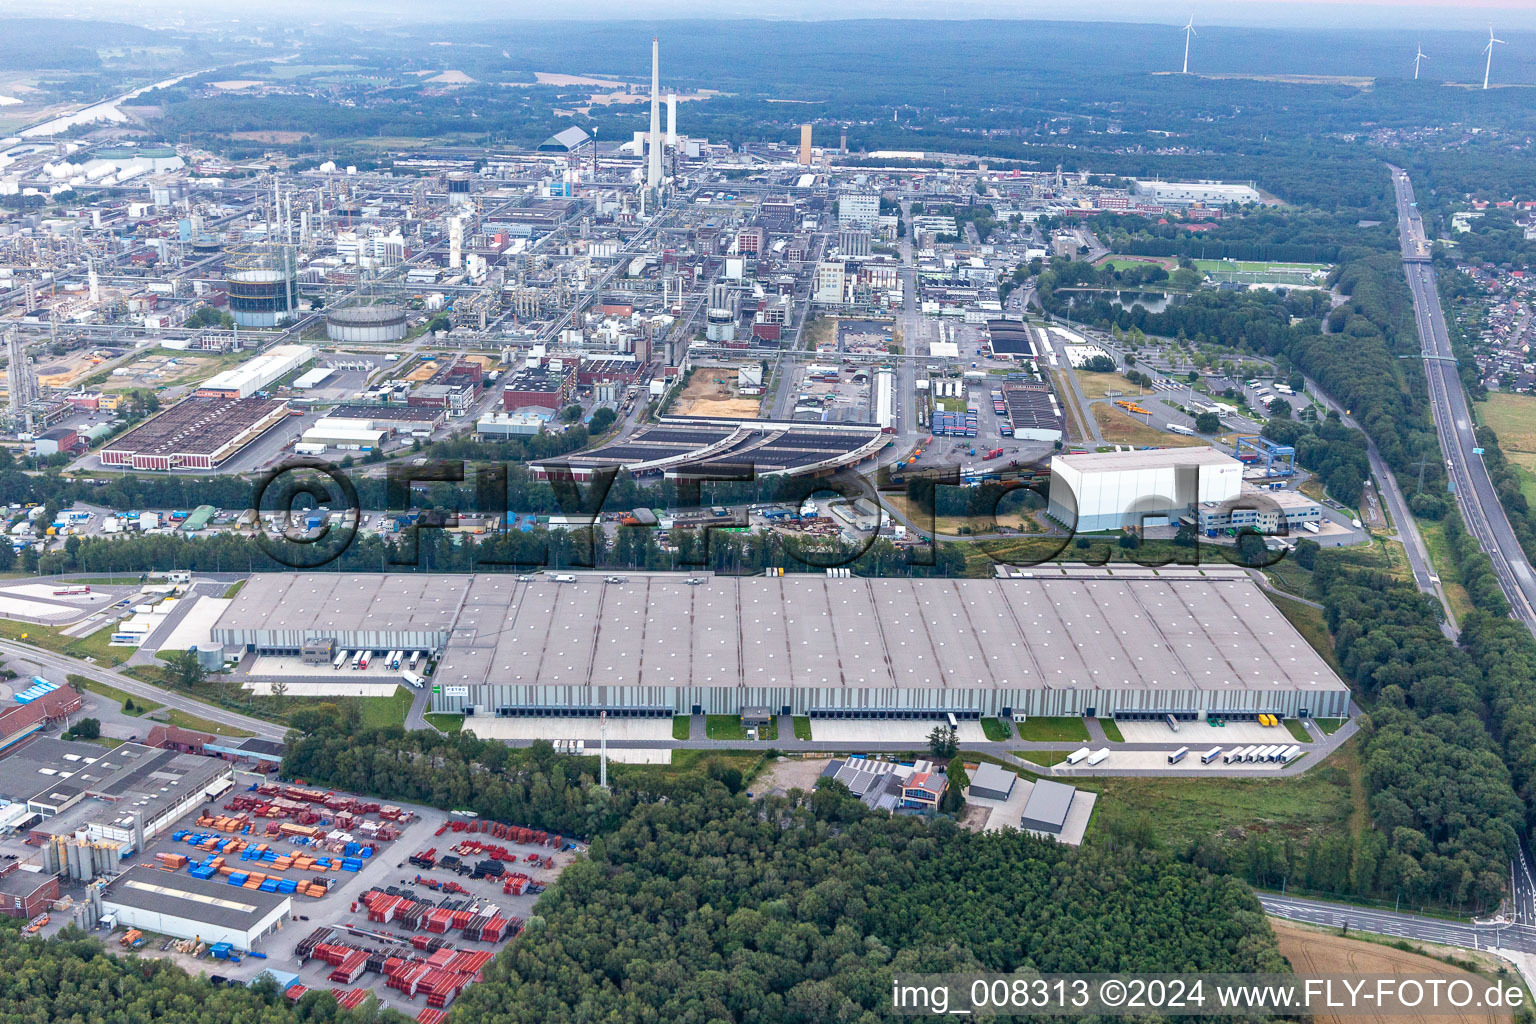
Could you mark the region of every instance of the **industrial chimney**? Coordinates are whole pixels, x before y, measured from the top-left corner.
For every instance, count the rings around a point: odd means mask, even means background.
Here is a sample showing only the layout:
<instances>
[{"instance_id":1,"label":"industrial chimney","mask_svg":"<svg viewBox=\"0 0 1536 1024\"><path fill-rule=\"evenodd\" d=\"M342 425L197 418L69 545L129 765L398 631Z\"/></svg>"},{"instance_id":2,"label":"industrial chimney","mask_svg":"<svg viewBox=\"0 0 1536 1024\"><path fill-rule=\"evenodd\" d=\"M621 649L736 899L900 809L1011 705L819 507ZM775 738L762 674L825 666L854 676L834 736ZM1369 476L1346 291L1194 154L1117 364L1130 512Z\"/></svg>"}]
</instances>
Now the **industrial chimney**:
<instances>
[{"instance_id":1,"label":"industrial chimney","mask_svg":"<svg viewBox=\"0 0 1536 1024\"><path fill-rule=\"evenodd\" d=\"M653 37L650 117L649 142L649 157L646 184L647 189L654 189L660 187L662 174L660 117L659 112L659 41Z\"/></svg>"}]
</instances>

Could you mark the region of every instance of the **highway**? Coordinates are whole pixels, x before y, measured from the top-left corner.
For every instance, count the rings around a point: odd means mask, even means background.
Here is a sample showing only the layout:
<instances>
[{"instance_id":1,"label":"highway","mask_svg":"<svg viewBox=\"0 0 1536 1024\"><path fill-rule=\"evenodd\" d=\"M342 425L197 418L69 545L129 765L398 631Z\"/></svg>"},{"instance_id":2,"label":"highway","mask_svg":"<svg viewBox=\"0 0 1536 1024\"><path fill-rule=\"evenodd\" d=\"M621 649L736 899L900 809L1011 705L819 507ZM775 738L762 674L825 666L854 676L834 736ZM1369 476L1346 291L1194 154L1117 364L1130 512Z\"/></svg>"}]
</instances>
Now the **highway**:
<instances>
[{"instance_id":1,"label":"highway","mask_svg":"<svg viewBox=\"0 0 1536 1024\"><path fill-rule=\"evenodd\" d=\"M1269 892L1256 892L1264 911L1270 916L1328 927L1341 927L1389 936L1420 940L1471 949L1502 949L1536 953L1536 926L1504 921L1482 923L1427 917L1411 914L1287 896Z\"/></svg>"},{"instance_id":2,"label":"highway","mask_svg":"<svg viewBox=\"0 0 1536 1024\"><path fill-rule=\"evenodd\" d=\"M1413 187L1405 171L1392 166L1405 271L1412 296L1435 425L1461 512L1467 527L1491 559L1496 576L1511 606L1514 617L1536 632L1536 575L1519 545L1481 456L1476 454L1475 424L1462 386L1437 291L1434 268L1430 260L1431 248L1414 200Z\"/></svg>"}]
</instances>

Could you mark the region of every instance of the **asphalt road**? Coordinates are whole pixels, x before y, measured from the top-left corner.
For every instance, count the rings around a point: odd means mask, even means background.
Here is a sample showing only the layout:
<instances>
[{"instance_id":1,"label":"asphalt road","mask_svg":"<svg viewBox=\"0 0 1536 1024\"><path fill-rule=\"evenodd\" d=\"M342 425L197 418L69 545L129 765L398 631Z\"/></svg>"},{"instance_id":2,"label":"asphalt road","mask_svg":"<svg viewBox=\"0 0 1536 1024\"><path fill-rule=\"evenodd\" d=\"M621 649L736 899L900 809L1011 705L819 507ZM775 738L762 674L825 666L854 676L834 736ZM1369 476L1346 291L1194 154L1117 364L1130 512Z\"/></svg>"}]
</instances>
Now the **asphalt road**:
<instances>
[{"instance_id":1,"label":"asphalt road","mask_svg":"<svg viewBox=\"0 0 1536 1024\"><path fill-rule=\"evenodd\" d=\"M1438 295L1433 265L1429 261L1429 245L1414 200L1412 185L1403 169L1392 167L1398 211L1405 273L1412 294L1437 432L1465 524L1488 555L1515 617L1536 632L1536 577L1515 536L1481 456L1476 453L1475 425L1461 382Z\"/></svg>"},{"instance_id":2,"label":"asphalt road","mask_svg":"<svg viewBox=\"0 0 1536 1024\"><path fill-rule=\"evenodd\" d=\"M1286 896L1258 891L1257 896L1266 913L1279 918L1330 927L1343 927L1383 935L1427 941L1470 949L1487 949L1496 948L1536 953L1536 926L1509 922L1478 923L1426 917L1417 915Z\"/></svg>"},{"instance_id":3,"label":"asphalt road","mask_svg":"<svg viewBox=\"0 0 1536 1024\"><path fill-rule=\"evenodd\" d=\"M69 674L81 675L124 691L133 696L268 739L281 741L286 731L285 727L190 698L169 690L146 683L108 667L92 664L21 642L0 640L0 652L34 663L61 681Z\"/></svg>"}]
</instances>

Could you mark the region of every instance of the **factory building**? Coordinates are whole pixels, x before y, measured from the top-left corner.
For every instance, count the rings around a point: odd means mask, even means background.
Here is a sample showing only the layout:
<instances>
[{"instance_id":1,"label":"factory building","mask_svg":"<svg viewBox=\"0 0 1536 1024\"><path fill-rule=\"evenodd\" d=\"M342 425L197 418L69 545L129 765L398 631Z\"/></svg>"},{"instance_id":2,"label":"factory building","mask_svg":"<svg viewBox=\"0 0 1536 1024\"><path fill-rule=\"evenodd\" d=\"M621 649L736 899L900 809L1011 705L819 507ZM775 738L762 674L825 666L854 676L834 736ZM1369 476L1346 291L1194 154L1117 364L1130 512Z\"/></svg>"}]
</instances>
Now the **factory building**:
<instances>
[{"instance_id":1,"label":"factory building","mask_svg":"<svg viewBox=\"0 0 1536 1024\"><path fill-rule=\"evenodd\" d=\"M396 403L366 404L353 403L339 406L331 410L331 418L369 421L375 426L414 436L427 437L445 422L446 411L440 406L418 406Z\"/></svg>"},{"instance_id":2,"label":"factory building","mask_svg":"<svg viewBox=\"0 0 1536 1024\"><path fill-rule=\"evenodd\" d=\"M542 368L538 369L525 369L515 374L508 382L503 393L503 409L508 412L532 406L558 410L570 402L575 386L576 373L565 369Z\"/></svg>"},{"instance_id":3,"label":"factory building","mask_svg":"<svg viewBox=\"0 0 1536 1024\"><path fill-rule=\"evenodd\" d=\"M407 334L407 313L403 307L393 304L344 307L329 311L326 318L327 337L333 341L348 343L383 343L403 340Z\"/></svg>"},{"instance_id":4,"label":"factory building","mask_svg":"<svg viewBox=\"0 0 1536 1024\"><path fill-rule=\"evenodd\" d=\"M227 941L240 950L253 950L261 939L273 933L291 916L292 902L290 896L200 879L185 873L163 871L149 865L139 865L129 869L105 887L100 896L100 913L103 918L112 915L119 926L180 939L198 938L209 945Z\"/></svg>"},{"instance_id":5,"label":"factory building","mask_svg":"<svg viewBox=\"0 0 1536 1024\"><path fill-rule=\"evenodd\" d=\"M26 920L46 911L60 896L59 874L53 872L24 870L14 861L0 870L0 915Z\"/></svg>"},{"instance_id":6,"label":"factory building","mask_svg":"<svg viewBox=\"0 0 1536 1024\"><path fill-rule=\"evenodd\" d=\"M876 194L846 194L838 197L837 221L839 229L854 229L868 231L872 233L878 230L880 206L880 196Z\"/></svg>"},{"instance_id":7,"label":"factory building","mask_svg":"<svg viewBox=\"0 0 1536 1024\"><path fill-rule=\"evenodd\" d=\"M610 583L595 573L562 583L548 577L301 574L257 574L212 629L214 641L252 651L295 654L308 639L334 637L338 648L441 650L431 710L479 715L664 717L689 713L740 714L747 707L828 718L972 719L1013 715L1162 716L1254 719L1259 713L1343 717L1349 690L1240 569L1060 566L993 580L832 578L806 575L742 578L649 573Z\"/></svg>"},{"instance_id":8,"label":"factory building","mask_svg":"<svg viewBox=\"0 0 1536 1024\"><path fill-rule=\"evenodd\" d=\"M1193 205L1216 206L1259 202L1263 199L1252 186L1211 181L1186 182L1139 181L1135 185L1136 194L1166 206L1188 206Z\"/></svg>"},{"instance_id":9,"label":"factory building","mask_svg":"<svg viewBox=\"0 0 1536 1024\"><path fill-rule=\"evenodd\" d=\"M316 351L308 345L287 344L277 346L236 367L219 373L200 384L196 393L197 397L237 399L247 398L263 390L312 361Z\"/></svg>"},{"instance_id":10,"label":"factory building","mask_svg":"<svg viewBox=\"0 0 1536 1024\"><path fill-rule=\"evenodd\" d=\"M1203 503L1220 504L1238 496L1242 485L1242 462L1207 446L1139 451L1059 455L1052 458L1048 515L1059 524L1083 533L1134 527L1167 525Z\"/></svg>"},{"instance_id":11,"label":"factory building","mask_svg":"<svg viewBox=\"0 0 1536 1024\"><path fill-rule=\"evenodd\" d=\"M205 470L216 468L281 420L287 415L287 404L281 401L259 398L232 399L193 397L182 401L111 442L100 451L102 466L149 471L168 471L180 469Z\"/></svg>"},{"instance_id":12,"label":"factory building","mask_svg":"<svg viewBox=\"0 0 1536 1024\"><path fill-rule=\"evenodd\" d=\"M371 419L347 419L332 417L323 417L302 434L301 443L307 445L320 445L344 450L371 451L380 448L391 434L391 429L376 425Z\"/></svg>"},{"instance_id":13,"label":"factory building","mask_svg":"<svg viewBox=\"0 0 1536 1024\"><path fill-rule=\"evenodd\" d=\"M80 710L83 705L81 695L71 686L65 685L46 692L39 697L0 708L0 752L39 732L50 723L67 719L69 715Z\"/></svg>"}]
</instances>

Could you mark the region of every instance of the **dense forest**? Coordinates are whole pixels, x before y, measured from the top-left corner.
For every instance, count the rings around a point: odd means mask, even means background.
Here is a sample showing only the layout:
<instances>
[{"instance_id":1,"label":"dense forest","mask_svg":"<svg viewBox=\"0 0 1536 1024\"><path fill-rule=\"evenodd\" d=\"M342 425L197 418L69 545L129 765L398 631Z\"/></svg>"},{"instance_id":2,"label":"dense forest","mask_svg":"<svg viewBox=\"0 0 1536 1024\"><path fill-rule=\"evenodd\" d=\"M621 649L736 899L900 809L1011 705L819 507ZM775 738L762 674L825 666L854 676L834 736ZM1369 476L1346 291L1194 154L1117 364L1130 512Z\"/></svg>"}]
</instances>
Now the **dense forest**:
<instances>
[{"instance_id":1,"label":"dense forest","mask_svg":"<svg viewBox=\"0 0 1536 1024\"><path fill-rule=\"evenodd\" d=\"M205 976L193 977L168 960L110 954L97 939L70 928L51 940L23 939L20 920L0 917L0 1020L8 1024L99 1024L103 1022L184 1024L369 1024L381 1016L372 1001L354 1011L342 1010L327 990L311 991L296 1004L289 1003L271 979L248 986L215 987ZM383 1024L406 1024L409 1018L386 1012Z\"/></svg>"},{"instance_id":2,"label":"dense forest","mask_svg":"<svg viewBox=\"0 0 1536 1024\"><path fill-rule=\"evenodd\" d=\"M1242 884L1131 846L1072 849L1012 831L976 834L951 823L870 811L835 783L810 795L769 796L754 805L715 786L694 799L645 804L593 847L591 860L573 865L539 905L539 922L487 970L487 982L466 992L455 1012L457 1021L560 1022L590 1021L785 1022L886 1020L892 973L971 970L1112 971L1192 970L1286 971L1255 899Z\"/></svg>"}]
</instances>

